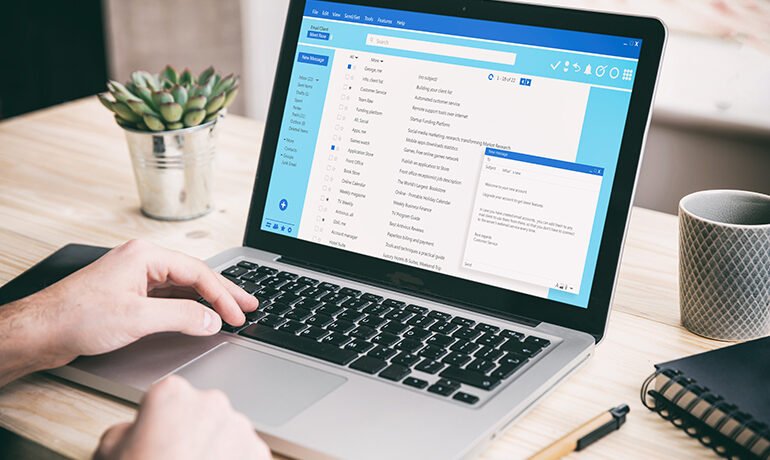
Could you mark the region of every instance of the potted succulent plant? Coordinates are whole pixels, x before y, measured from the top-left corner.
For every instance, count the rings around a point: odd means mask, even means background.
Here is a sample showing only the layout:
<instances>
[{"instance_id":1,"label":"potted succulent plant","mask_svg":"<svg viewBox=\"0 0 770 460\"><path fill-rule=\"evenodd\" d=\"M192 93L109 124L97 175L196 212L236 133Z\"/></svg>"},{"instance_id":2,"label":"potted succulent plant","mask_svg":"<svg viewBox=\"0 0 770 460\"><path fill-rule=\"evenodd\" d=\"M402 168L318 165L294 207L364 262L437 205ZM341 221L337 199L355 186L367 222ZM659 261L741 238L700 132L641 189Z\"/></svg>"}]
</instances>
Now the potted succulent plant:
<instances>
[{"instance_id":1,"label":"potted succulent plant","mask_svg":"<svg viewBox=\"0 0 770 460\"><path fill-rule=\"evenodd\" d=\"M187 220L206 214L212 209L211 194L213 167L218 121L235 98L239 87L239 79L236 75L221 76L210 66L196 77L188 70L179 73L169 65L157 74L141 71L134 72L126 85L112 80L107 85L109 92L97 95L102 104L114 113L115 119L125 132L140 197L142 213L150 217L165 220Z\"/></svg>"}]
</instances>

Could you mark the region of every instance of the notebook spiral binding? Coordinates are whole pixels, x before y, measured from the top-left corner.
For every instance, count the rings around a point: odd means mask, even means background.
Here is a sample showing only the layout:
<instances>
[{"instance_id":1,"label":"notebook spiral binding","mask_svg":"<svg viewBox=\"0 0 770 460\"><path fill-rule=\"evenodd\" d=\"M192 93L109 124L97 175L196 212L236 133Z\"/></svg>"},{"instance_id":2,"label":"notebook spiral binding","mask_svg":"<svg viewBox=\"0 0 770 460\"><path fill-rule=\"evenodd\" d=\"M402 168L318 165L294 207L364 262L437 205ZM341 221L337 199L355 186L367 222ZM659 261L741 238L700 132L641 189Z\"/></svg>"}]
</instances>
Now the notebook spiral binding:
<instances>
[{"instance_id":1,"label":"notebook spiral binding","mask_svg":"<svg viewBox=\"0 0 770 460\"><path fill-rule=\"evenodd\" d=\"M763 424L755 421L747 414L740 412L737 406L730 404L721 397L698 385L694 380L687 377L676 369L659 368L643 382L640 395L643 405L649 409L656 412L663 418L692 437L697 439L705 446L711 449L721 457L733 459L755 459L770 460L770 445L759 456L752 451L753 446L764 436L770 438L770 428ZM712 406L698 418L689 412L705 398ZM754 434L744 446L735 441L747 428L751 428ZM692 392L698 396L683 408L676 404L688 392ZM718 408L723 414L714 428L705 422ZM729 436L719 431L731 419L738 421L739 425L731 431ZM658 390L651 388L657 377L664 373L670 379ZM663 396L676 382L683 387L670 399Z\"/></svg>"}]
</instances>

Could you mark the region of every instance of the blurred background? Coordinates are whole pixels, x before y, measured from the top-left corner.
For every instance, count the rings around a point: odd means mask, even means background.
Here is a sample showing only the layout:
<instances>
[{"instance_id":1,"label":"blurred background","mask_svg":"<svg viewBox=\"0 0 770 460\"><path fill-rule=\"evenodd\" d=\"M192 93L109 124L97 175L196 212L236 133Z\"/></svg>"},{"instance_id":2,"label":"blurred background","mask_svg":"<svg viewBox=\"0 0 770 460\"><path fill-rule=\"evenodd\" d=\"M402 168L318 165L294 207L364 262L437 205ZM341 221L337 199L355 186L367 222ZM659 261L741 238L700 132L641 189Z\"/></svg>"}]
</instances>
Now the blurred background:
<instances>
[{"instance_id":1,"label":"blurred background","mask_svg":"<svg viewBox=\"0 0 770 460\"><path fill-rule=\"evenodd\" d=\"M103 91L107 78L125 81L133 70L143 69L158 72L166 63L198 73L211 63L221 72L241 74L241 94L229 112L264 121L269 99L288 0L34 0L4 3L0 23L0 63L0 120ZM679 198L693 191L711 188L738 188L770 194L770 0L548 0L528 2L656 16L666 21L670 34L635 204L675 214Z\"/></svg>"}]
</instances>

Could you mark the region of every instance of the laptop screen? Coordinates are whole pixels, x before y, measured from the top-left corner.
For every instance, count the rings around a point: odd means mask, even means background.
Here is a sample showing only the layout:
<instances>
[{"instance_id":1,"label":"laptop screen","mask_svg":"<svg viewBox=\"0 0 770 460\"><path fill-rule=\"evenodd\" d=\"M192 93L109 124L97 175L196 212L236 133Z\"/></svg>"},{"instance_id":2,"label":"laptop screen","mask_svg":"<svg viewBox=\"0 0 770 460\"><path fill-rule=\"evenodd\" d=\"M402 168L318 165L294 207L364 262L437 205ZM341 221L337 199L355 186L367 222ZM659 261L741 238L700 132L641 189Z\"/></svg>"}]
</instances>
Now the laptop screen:
<instances>
[{"instance_id":1,"label":"laptop screen","mask_svg":"<svg viewBox=\"0 0 770 460\"><path fill-rule=\"evenodd\" d=\"M327 2L308 0L303 19L261 225L265 231L582 307L587 307L641 46L640 39Z\"/></svg>"}]
</instances>

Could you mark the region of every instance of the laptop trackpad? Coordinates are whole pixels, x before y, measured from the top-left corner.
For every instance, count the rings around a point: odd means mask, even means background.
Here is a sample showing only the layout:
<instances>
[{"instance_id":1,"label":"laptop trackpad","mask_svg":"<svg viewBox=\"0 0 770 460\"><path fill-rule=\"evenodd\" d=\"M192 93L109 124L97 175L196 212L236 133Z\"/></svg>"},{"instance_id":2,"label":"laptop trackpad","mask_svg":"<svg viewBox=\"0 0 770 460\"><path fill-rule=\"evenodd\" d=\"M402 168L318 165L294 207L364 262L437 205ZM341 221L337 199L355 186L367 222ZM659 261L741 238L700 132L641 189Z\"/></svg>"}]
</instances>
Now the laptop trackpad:
<instances>
[{"instance_id":1,"label":"laptop trackpad","mask_svg":"<svg viewBox=\"0 0 770 460\"><path fill-rule=\"evenodd\" d=\"M221 389L228 395L234 408L248 416L252 421L272 426L282 425L311 405L345 382L346 378L279 358L231 343L224 343L198 359L183 367L175 373L185 378L197 389Z\"/></svg>"}]
</instances>

